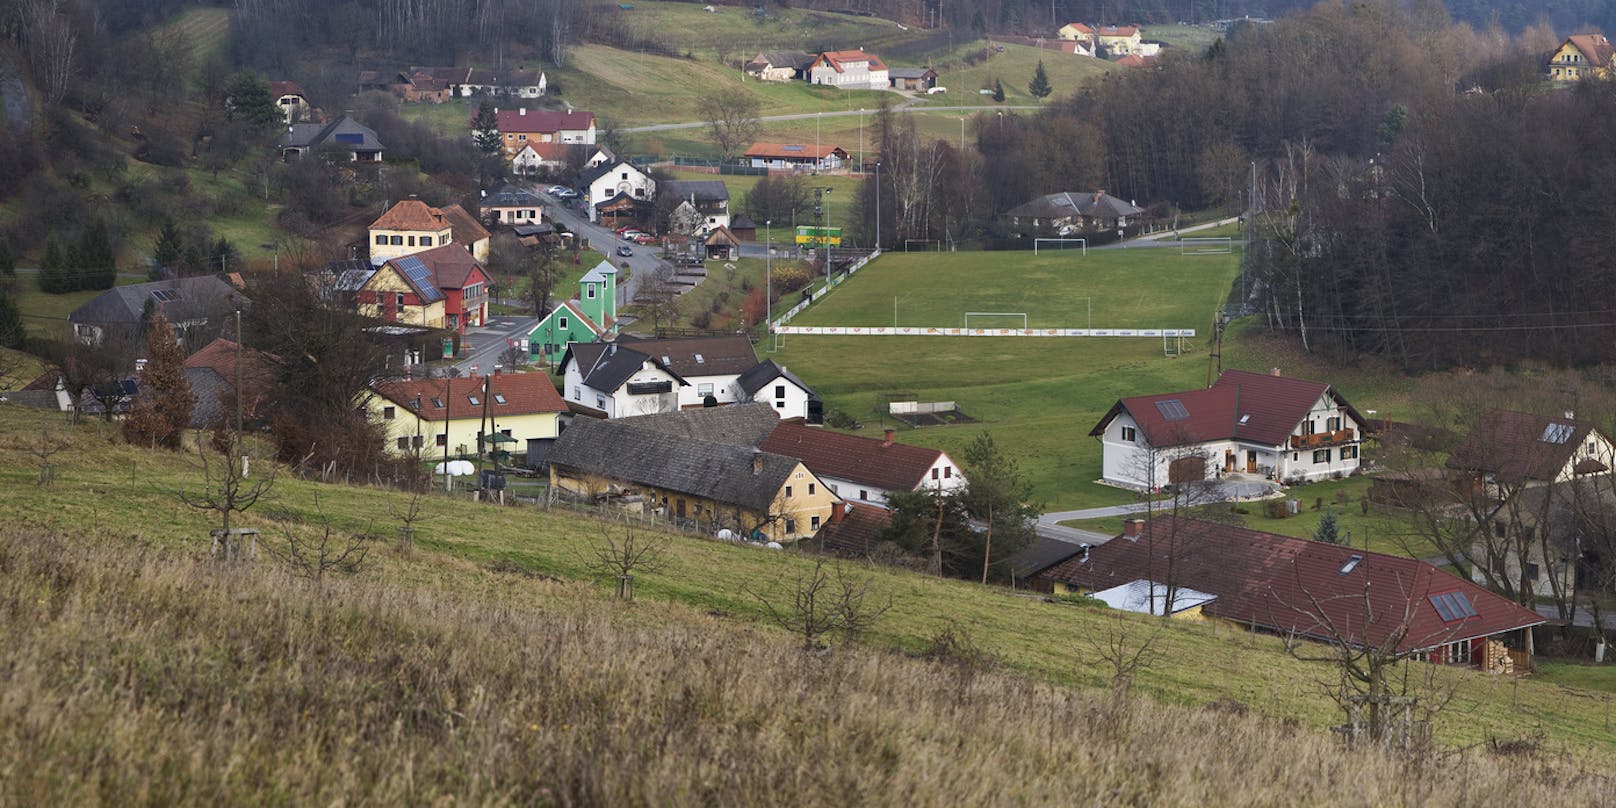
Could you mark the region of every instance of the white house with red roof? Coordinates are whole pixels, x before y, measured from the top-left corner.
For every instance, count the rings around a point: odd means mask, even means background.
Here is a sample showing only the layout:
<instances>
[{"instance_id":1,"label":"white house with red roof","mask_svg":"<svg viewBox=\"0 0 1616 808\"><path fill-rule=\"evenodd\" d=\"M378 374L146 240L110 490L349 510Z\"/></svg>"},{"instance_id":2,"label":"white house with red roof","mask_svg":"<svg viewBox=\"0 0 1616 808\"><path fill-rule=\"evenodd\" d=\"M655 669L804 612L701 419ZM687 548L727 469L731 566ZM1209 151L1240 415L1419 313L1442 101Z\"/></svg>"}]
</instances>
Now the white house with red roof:
<instances>
[{"instance_id":1,"label":"white house with red roof","mask_svg":"<svg viewBox=\"0 0 1616 808\"><path fill-rule=\"evenodd\" d=\"M293 81L278 80L269 82L271 96L285 117L285 123L289 124L305 122L312 119L313 109L303 89Z\"/></svg>"},{"instance_id":2,"label":"white house with red roof","mask_svg":"<svg viewBox=\"0 0 1616 808\"><path fill-rule=\"evenodd\" d=\"M828 85L846 89L861 89L884 90L890 88L890 79L887 67L881 59L860 49L822 52L810 65L807 71L810 83Z\"/></svg>"},{"instance_id":3,"label":"white house with red roof","mask_svg":"<svg viewBox=\"0 0 1616 808\"><path fill-rule=\"evenodd\" d=\"M867 438L782 420L757 447L763 451L797 458L839 496L849 503L885 506L893 492L941 489L946 493L965 488L966 480L957 463L946 453L935 449L898 443L893 430L887 430L883 439Z\"/></svg>"},{"instance_id":4,"label":"white house with red roof","mask_svg":"<svg viewBox=\"0 0 1616 808\"><path fill-rule=\"evenodd\" d=\"M1326 383L1283 377L1277 369L1266 374L1228 369L1210 388L1119 399L1088 434L1101 440L1103 451L1103 482L1126 487L1153 490L1172 483L1182 483L1232 474L1258 475L1281 482L1327 479L1357 471L1364 419L1336 390Z\"/></svg>"},{"instance_id":5,"label":"white house with red roof","mask_svg":"<svg viewBox=\"0 0 1616 808\"><path fill-rule=\"evenodd\" d=\"M846 150L833 144L802 144L758 142L751 145L743 154L753 168L764 168L821 171L839 170L850 155Z\"/></svg>"}]
</instances>

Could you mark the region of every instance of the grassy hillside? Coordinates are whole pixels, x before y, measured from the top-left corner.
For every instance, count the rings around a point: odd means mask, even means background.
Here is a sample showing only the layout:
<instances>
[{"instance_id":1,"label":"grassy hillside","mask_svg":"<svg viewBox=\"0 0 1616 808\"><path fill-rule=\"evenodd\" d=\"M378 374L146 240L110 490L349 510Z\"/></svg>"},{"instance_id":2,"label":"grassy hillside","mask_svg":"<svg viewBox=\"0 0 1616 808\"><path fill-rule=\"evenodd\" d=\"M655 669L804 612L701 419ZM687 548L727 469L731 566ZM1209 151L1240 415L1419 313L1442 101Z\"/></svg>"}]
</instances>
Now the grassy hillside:
<instances>
[{"instance_id":1,"label":"grassy hillside","mask_svg":"<svg viewBox=\"0 0 1616 808\"><path fill-rule=\"evenodd\" d=\"M764 620L754 592L780 603L813 559L685 537L670 538L663 570L639 577L636 608L607 602L587 564L604 524L560 512L485 506L437 495L429 498L414 551L388 547L403 501L395 492L282 478L243 523L263 527L265 545L281 546L283 530L310 536L323 512L338 529L382 536L358 579L328 576L323 587L288 579L272 560L238 570L204 563L207 521L172 495L201 478L185 457L130 448L98 422L67 429L56 416L0 405L0 506L11 518L0 539L0 637L15 663L0 675L0 768L10 772L1 801L37 804L141 793L156 802L236 801L248 793L327 803L340 794L500 802L549 787L554 802L719 802L833 802L855 792L861 801L1037 802L1036 794L1138 794L1140 801L1178 803L1221 793L1288 804L1348 778L1367 804L1458 800L1465 789L1435 787L1440 777L1461 777L1493 798L1522 803L1537 790L1611 786L1558 767L1567 758L1607 771L1616 743L1602 710L1608 671L1571 670L1572 686L1418 667L1455 695L1436 726L1444 747L1534 736L1556 753L1516 772L1508 759L1459 757L1420 777L1391 760L1342 754L1321 728L1338 719L1320 689L1331 671L1287 656L1279 641L1209 624L1171 622L1152 646L1161 655L1133 683L1143 702L1118 702L1108 695L1112 674L1093 644L1118 630L1138 642L1154 622L1030 598L1011 591L875 568L848 569L871 586L871 602L892 602L859 649L808 658ZM928 665L891 652L924 652L948 626L963 627L1009 678L950 664ZM70 439L53 488L36 488L25 447L43 431Z\"/></svg>"}]
</instances>

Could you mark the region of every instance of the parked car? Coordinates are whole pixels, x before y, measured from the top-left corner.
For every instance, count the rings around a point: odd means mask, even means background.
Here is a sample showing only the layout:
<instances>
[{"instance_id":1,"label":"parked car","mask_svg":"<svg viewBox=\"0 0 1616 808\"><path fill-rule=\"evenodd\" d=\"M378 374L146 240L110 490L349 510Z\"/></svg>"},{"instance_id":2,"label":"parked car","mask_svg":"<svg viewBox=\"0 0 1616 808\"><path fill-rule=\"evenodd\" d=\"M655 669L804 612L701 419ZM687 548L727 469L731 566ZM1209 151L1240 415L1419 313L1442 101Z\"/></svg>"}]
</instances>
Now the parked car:
<instances>
[{"instance_id":1,"label":"parked car","mask_svg":"<svg viewBox=\"0 0 1616 808\"><path fill-rule=\"evenodd\" d=\"M558 185L552 185L547 189L547 193L558 196L564 191L567 190L566 186Z\"/></svg>"},{"instance_id":2,"label":"parked car","mask_svg":"<svg viewBox=\"0 0 1616 808\"><path fill-rule=\"evenodd\" d=\"M930 88L926 91L928 95L944 94L947 92L947 88L943 86L935 86Z\"/></svg>"},{"instance_id":3,"label":"parked car","mask_svg":"<svg viewBox=\"0 0 1616 808\"><path fill-rule=\"evenodd\" d=\"M628 228L619 231L620 238L630 241L635 241L641 236L645 235L643 232L633 228Z\"/></svg>"},{"instance_id":4,"label":"parked car","mask_svg":"<svg viewBox=\"0 0 1616 808\"><path fill-rule=\"evenodd\" d=\"M632 239L641 245L653 245L658 243L659 239L654 235L643 233L639 233Z\"/></svg>"},{"instance_id":5,"label":"parked car","mask_svg":"<svg viewBox=\"0 0 1616 808\"><path fill-rule=\"evenodd\" d=\"M624 257L633 257L635 253L633 249L626 245L621 245L616 248L615 253L617 256Z\"/></svg>"},{"instance_id":6,"label":"parked car","mask_svg":"<svg viewBox=\"0 0 1616 808\"><path fill-rule=\"evenodd\" d=\"M564 188L555 194L558 198L565 199L572 199L576 198L580 195L576 190L569 188Z\"/></svg>"}]
</instances>

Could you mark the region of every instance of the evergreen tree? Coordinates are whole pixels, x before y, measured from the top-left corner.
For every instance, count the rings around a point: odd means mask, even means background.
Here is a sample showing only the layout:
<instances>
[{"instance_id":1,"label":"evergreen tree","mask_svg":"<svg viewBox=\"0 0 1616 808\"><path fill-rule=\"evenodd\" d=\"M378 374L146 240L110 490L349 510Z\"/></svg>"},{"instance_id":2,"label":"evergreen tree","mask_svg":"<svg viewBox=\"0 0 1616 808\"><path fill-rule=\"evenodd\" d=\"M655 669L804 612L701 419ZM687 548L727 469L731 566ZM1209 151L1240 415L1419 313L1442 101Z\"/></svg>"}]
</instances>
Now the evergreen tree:
<instances>
[{"instance_id":1,"label":"evergreen tree","mask_svg":"<svg viewBox=\"0 0 1616 808\"><path fill-rule=\"evenodd\" d=\"M52 233L47 242L46 250L42 260L38 279L39 289L49 294L61 294L75 289L69 270L69 258L58 234Z\"/></svg>"},{"instance_id":2,"label":"evergreen tree","mask_svg":"<svg viewBox=\"0 0 1616 808\"><path fill-rule=\"evenodd\" d=\"M163 225L154 248L153 258L154 262L153 273L153 280L166 276L177 275L178 264L184 252L183 238L173 219L166 219Z\"/></svg>"},{"instance_id":3,"label":"evergreen tree","mask_svg":"<svg viewBox=\"0 0 1616 808\"><path fill-rule=\"evenodd\" d=\"M10 248L9 243L6 239L0 238L0 275L7 277L15 277L15 260Z\"/></svg>"},{"instance_id":4,"label":"evergreen tree","mask_svg":"<svg viewBox=\"0 0 1616 808\"><path fill-rule=\"evenodd\" d=\"M995 102L1003 102L1006 96L1001 81L996 79L992 97Z\"/></svg>"},{"instance_id":5,"label":"evergreen tree","mask_svg":"<svg viewBox=\"0 0 1616 808\"><path fill-rule=\"evenodd\" d=\"M1345 540L1339 533L1336 516L1332 509L1324 509L1321 518L1313 533L1312 540L1332 544L1344 544Z\"/></svg>"},{"instance_id":6,"label":"evergreen tree","mask_svg":"<svg viewBox=\"0 0 1616 808\"><path fill-rule=\"evenodd\" d=\"M496 113L491 101L485 99L480 104L471 125L474 142L478 150L484 154L492 155L499 152L502 147L502 138L498 128Z\"/></svg>"},{"instance_id":7,"label":"evergreen tree","mask_svg":"<svg viewBox=\"0 0 1616 808\"><path fill-rule=\"evenodd\" d=\"M12 295L11 289L6 286L0 286L0 347L17 349L23 347L26 338L26 334L20 311Z\"/></svg>"},{"instance_id":8,"label":"evergreen tree","mask_svg":"<svg viewBox=\"0 0 1616 808\"><path fill-rule=\"evenodd\" d=\"M277 106L270 92L268 84L258 79L251 71L243 70L231 78L225 89L225 107L227 121L241 122L254 129L277 127L285 121L285 117Z\"/></svg>"},{"instance_id":9,"label":"evergreen tree","mask_svg":"<svg viewBox=\"0 0 1616 808\"><path fill-rule=\"evenodd\" d=\"M990 433L983 432L964 448L961 459L968 484L958 495L973 522L982 528L975 568L985 584L991 576L990 569L1002 577L1013 555L1037 540L1035 524L1040 508L1030 503L1033 485L1020 470L1014 458L998 449Z\"/></svg>"},{"instance_id":10,"label":"evergreen tree","mask_svg":"<svg viewBox=\"0 0 1616 808\"><path fill-rule=\"evenodd\" d=\"M1053 90L1049 83L1044 62L1039 60L1032 80L1028 88L1029 93L1039 100L1043 99L1050 95Z\"/></svg>"},{"instance_id":11,"label":"evergreen tree","mask_svg":"<svg viewBox=\"0 0 1616 808\"><path fill-rule=\"evenodd\" d=\"M115 285L116 275L115 255L110 243L105 224L97 218L87 223L81 235L76 249L71 251L75 284L77 289L101 290L108 289Z\"/></svg>"},{"instance_id":12,"label":"evergreen tree","mask_svg":"<svg viewBox=\"0 0 1616 808\"><path fill-rule=\"evenodd\" d=\"M209 272L229 272L239 268L239 255L231 242L221 236L213 245L210 255L210 261Z\"/></svg>"},{"instance_id":13,"label":"evergreen tree","mask_svg":"<svg viewBox=\"0 0 1616 808\"><path fill-rule=\"evenodd\" d=\"M166 316L159 310L148 324L146 336L146 364L139 377L140 391L134 406L123 426L124 437L131 444L178 448L184 431L188 426L196 398L184 374L184 358Z\"/></svg>"}]
</instances>

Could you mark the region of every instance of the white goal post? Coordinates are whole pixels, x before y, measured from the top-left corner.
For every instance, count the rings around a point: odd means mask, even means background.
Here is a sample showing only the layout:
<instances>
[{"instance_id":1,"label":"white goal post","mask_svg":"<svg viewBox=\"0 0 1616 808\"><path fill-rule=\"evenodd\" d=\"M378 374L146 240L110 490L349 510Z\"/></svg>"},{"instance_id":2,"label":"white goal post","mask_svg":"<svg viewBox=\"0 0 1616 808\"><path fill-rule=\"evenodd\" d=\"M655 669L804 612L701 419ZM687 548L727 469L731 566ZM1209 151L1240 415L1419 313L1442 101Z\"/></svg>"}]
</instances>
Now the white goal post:
<instances>
[{"instance_id":1,"label":"white goal post","mask_svg":"<svg viewBox=\"0 0 1616 808\"><path fill-rule=\"evenodd\" d=\"M1232 237L1205 237L1203 238L1182 238L1179 242L1182 255L1197 255L1230 254L1232 250Z\"/></svg>"},{"instance_id":2,"label":"white goal post","mask_svg":"<svg viewBox=\"0 0 1616 808\"><path fill-rule=\"evenodd\" d=\"M1042 244L1047 242L1059 245L1062 244L1075 244L1080 245L1082 255L1086 256L1087 241L1086 238L1066 238L1040 237L1034 239L1034 251L1035 255L1039 254ZM1064 247L1058 246L1051 248L1059 250L1070 249L1070 247Z\"/></svg>"},{"instance_id":3,"label":"white goal post","mask_svg":"<svg viewBox=\"0 0 1616 808\"><path fill-rule=\"evenodd\" d=\"M995 317L999 318L1012 317L1019 317L1021 320L1021 330L1027 330L1027 314L1024 312L964 312L963 328L971 328L970 318L974 317Z\"/></svg>"}]
</instances>

